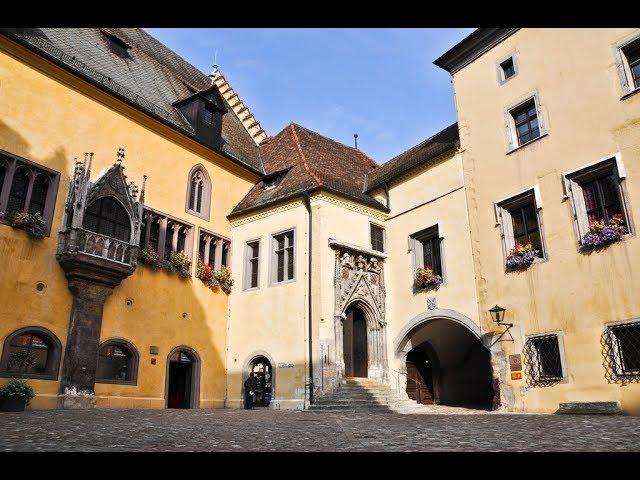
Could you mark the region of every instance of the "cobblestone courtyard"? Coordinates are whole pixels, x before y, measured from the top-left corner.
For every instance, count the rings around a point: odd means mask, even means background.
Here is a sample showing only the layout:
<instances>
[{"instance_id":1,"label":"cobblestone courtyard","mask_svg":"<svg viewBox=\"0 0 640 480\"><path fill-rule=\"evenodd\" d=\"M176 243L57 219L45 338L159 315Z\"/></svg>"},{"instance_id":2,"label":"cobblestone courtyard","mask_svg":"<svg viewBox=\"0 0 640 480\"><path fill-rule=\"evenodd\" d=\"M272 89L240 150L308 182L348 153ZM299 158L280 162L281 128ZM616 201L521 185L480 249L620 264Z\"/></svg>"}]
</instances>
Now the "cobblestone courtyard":
<instances>
[{"instance_id":1,"label":"cobblestone courtyard","mask_svg":"<svg viewBox=\"0 0 640 480\"><path fill-rule=\"evenodd\" d=\"M34 411L18 413L0 413L0 451L540 451L637 451L640 447L640 417L610 416L533 415L483 414L471 415L432 414L426 415L403 415L383 413L335 413L263 410L100 410L89 411Z\"/></svg>"}]
</instances>

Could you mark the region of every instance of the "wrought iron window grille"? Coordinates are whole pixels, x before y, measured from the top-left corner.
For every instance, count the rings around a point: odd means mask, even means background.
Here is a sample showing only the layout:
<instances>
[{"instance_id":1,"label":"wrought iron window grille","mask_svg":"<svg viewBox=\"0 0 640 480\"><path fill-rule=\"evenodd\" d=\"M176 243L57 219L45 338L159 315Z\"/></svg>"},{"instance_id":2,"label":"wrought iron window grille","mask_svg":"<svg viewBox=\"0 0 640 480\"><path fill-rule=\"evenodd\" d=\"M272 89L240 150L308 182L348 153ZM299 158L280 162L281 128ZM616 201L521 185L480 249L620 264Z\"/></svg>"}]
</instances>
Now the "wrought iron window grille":
<instances>
[{"instance_id":1,"label":"wrought iron window grille","mask_svg":"<svg viewBox=\"0 0 640 480\"><path fill-rule=\"evenodd\" d=\"M623 385L635 382L640 382L640 321L635 322L608 326L603 333L601 339L602 351L604 359L605 377L609 383L619 383Z\"/></svg>"},{"instance_id":2,"label":"wrought iron window grille","mask_svg":"<svg viewBox=\"0 0 640 480\"><path fill-rule=\"evenodd\" d=\"M523 349L523 355L525 363L525 370L527 374L527 385L536 387L541 386L551 386L564 381L562 362L560 352L559 338L557 334L550 334L528 338Z\"/></svg>"}]
</instances>

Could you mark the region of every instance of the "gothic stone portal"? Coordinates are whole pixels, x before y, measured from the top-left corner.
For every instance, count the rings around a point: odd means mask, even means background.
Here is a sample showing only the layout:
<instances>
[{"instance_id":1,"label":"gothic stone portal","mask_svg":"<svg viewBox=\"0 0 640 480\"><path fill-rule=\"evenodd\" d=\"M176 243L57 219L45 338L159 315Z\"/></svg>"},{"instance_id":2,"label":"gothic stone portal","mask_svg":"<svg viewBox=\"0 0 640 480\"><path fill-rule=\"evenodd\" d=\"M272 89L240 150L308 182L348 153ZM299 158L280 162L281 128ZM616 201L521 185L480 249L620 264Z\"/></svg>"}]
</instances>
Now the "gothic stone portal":
<instances>
[{"instance_id":1,"label":"gothic stone portal","mask_svg":"<svg viewBox=\"0 0 640 480\"><path fill-rule=\"evenodd\" d=\"M330 245L335 249L335 274L334 278L335 294L335 361L336 365L335 380L339 384L346 376L363 376L384 382L388 380L387 367L385 305L385 294L383 264L384 255L377 252L365 251L353 246L330 241ZM330 382L326 382L331 390Z\"/></svg>"}]
</instances>

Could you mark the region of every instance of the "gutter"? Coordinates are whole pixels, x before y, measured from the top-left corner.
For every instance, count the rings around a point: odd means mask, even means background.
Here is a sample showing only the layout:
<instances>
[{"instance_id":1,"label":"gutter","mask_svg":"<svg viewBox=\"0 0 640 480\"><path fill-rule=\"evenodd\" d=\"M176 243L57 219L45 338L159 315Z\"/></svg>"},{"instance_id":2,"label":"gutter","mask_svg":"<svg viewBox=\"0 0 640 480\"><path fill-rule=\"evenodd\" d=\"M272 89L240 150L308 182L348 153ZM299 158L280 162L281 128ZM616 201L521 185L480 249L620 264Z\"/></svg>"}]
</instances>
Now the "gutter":
<instances>
[{"instance_id":1,"label":"gutter","mask_svg":"<svg viewBox=\"0 0 640 480\"><path fill-rule=\"evenodd\" d=\"M304 203L308 213L308 286L308 336L308 371L309 405L313 404L313 393L314 389L313 374L313 346L312 339L313 335L312 312L312 248L312 211L310 203L310 193L306 191L303 197Z\"/></svg>"}]
</instances>

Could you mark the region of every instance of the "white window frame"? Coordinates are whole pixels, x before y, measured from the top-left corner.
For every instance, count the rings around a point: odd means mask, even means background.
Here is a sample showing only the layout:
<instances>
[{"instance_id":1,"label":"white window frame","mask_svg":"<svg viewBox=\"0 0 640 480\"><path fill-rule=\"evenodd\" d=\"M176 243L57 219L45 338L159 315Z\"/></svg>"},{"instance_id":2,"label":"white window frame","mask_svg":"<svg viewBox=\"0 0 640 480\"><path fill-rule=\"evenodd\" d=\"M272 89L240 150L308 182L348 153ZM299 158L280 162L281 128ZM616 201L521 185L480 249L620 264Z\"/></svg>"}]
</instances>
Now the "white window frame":
<instances>
[{"instance_id":1,"label":"white window frame","mask_svg":"<svg viewBox=\"0 0 640 480\"><path fill-rule=\"evenodd\" d=\"M369 243L371 250L378 251L373 248L372 226L374 226L381 229L382 230L383 244L383 250L379 253L386 253L387 245L386 232L386 228L382 225L378 223L371 221L369 223L369 237L370 235Z\"/></svg>"},{"instance_id":2,"label":"white window frame","mask_svg":"<svg viewBox=\"0 0 640 480\"><path fill-rule=\"evenodd\" d=\"M567 383L569 379L568 375L565 352L564 343L564 335L563 331L552 331L548 332L528 335L525 336L525 344L530 340L534 340L539 337L543 337L551 335L555 335L557 339L562 373L562 380L560 380L555 384ZM537 384L544 383L539 381L539 379L533 379L533 385Z\"/></svg>"},{"instance_id":3,"label":"white window frame","mask_svg":"<svg viewBox=\"0 0 640 480\"><path fill-rule=\"evenodd\" d=\"M503 262L506 270L506 259L511 248L515 247L515 242L512 219L509 209L513 208L518 204L522 203L526 199L532 198L536 212L542 247L542 257L535 258L534 263L548 260L548 258L541 212L543 207L539 185L538 184L499 200L494 203L494 210L496 222L496 226L500 227L501 240L503 252Z\"/></svg>"},{"instance_id":4,"label":"white window frame","mask_svg":"<svg viewBox=\"0 0 640 480\"><path fill-rule=\"evenodd\" d=\"M617 341L612 347L613 358L610 359L614 367L615 371L613 372L616 378L621 379L638 376L640 373L623 373L623 367L621 359L621 355ZM640 318L634 318L634 319L612 322L605 324L605 335L615 335L610 332L611 327L623 326L628 325L636 324L640 325Z\"/></svg>"},{"instance_id":5,"label":"white window frame","mask_svg":"<svg viewBox=\"0 0 640 480\"><path fill-rule=\"evenodd\" d=\"M542 112L542 105L539 93L534 91L516 101L508 106L504 110L504 116L508 149L506 153L510 153L534 142L542 138L548 134L546 127L546 122L543 117ZM522 106L526 103L532 100L533 99L536 110L540 135L534 139L522 144L519 143L515 125L515 121L512 112Z\"/></svg>"},{"instance_id":6,"label":"white window frame","mask_svg":"<svg viewBox=\"0 0 640 480\"><path fill-rule=\"evenodd\" d=\"M497 72L497 76L498 84L501 85L511 80L517 76L519 72L519 68L517 60L517 52L513 52L498 60L496 66ZM513 63L514 69L514 73L510 78L505 78L504 71L502 64L511 58Z\"/></svg>"},{"instance_id":7,"label":"white window frame","mask_svg":"<svg viewBox=\"0 0 640 480\"><path fill-rule=\"evenodd\" d=\"M579 246L582 238L588 231L589 227L589 223L586 211L586 206L582 189L581 184L587 181L585 177L593 176L600 172L612 171L612 173L616 173L619 180L618 187L618 192L620 196L621 205L624 212L629 233L621 237L624 239L632 235L634 231L632 217L625 185L626 173L620 151L603 158L563 174L562 176L564 192L564 198L570 200L573 217L574 230L577 236L577 242Z\"/></svg>"},{"instance_id":8,"label":"white window frame","mask_svg":"<svg viewBox=\"0 0 640 480\"><path fill-rule=\"evenodd\" d=\"M417 268L424 268L424 258L422 242L426 239L433 238L430 231L434 230L438 233L434 236L439 239L441 270L442 283L440 287L446 286L447 282L447 275L445 258L444 237L444 233L441 222L436 222L435 224L409 235L408 240L408 248L411 253L411 282L413 283L415 279L415 272Z\"/></svg>"},{"instance_id":9,"label":"white window frame","mask_svg":"<svg viewBox=\"0 0 640 480\"><path fill-rule=\"evenodd\" d=\"M613 52L617 70L620 81L622 95L621 100L640 90L640 87L635 87L633 84L633 80L628 60L623 50L635 41L640 41L640 32L635 32L613 45Z\"/></svg>"},{"instance_id":10,"label":"white window frame","mask_svg":"<svg viewBox=\"0 0 640 480\"><path fill-rule=\"evenodd\" d=\"M262 257L262 245L261 238L255 238L245 241L243 284L243 291L256 290L260 288L260 265ZM256 268L257 268L257 285L254 287L251 286L251 249L250 244L254 243L258 242L258 252Z\"/></svg>"},{"instance_id":11,"label":"white window frame","mask_svg":"<svg viewBox=\"0 0 640 480\"><path fill-rule=\"evenodd\" d=\"M270 234L270 263L269 286L281 285L288 283L295 282L297 277L297 263L296 259L297 249L297 236L296 227L292 227ZM291 243L293 247L291 254L293 257L293 278L277 281L277 257L276 253L277 247L277 242L276 237L290 232L293 234ZM288 259L286 249L285 252L285 273L288 273Z\"/></svg>"}]
</instances>

